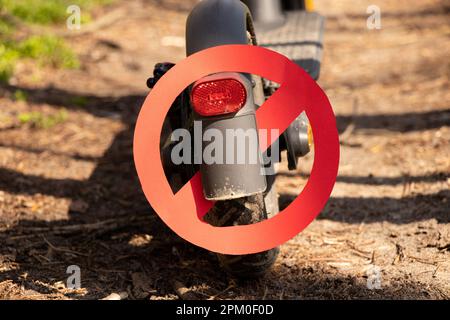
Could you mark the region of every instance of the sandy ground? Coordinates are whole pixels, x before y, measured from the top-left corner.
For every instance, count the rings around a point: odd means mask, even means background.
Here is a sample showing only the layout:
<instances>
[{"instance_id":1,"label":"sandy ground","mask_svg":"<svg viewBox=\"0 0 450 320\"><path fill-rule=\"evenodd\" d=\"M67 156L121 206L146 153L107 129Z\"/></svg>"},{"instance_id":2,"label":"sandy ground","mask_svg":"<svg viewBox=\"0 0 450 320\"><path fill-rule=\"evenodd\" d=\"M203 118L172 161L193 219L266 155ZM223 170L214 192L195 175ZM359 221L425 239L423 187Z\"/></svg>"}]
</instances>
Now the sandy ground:
<instances>
[{"instance_id":1,"label":"sandy ground","mask_svg":"<svg viewBox=\"0 0 450 320\"><path fill-rule=\"evenodd\" d=\"M157 61L180 61L184 55L183 40L184 24L191 2L160 1L160 7L146 1L121 2L109 10L125 10L124 18L93 33L68 38L82 59L82 69L75 71L39 69L28 63L21 63L11 86L0 87L0 179L0 299L97 299L115 292L126 292L131 299L179 299L176 288L186 286L192 299L356 299L450 299L450 171L449 10L442 1L376 1L382 12L382 30L368 30L366 8L374 1L343 1L317 0L317 9L328 17L323 70L320 82L333 104L342 138L340 171L333 194L323 213L303 232L281 247L281 254L272 271L264 278L256 281L236 282L221 271L213 254L193 246L179 238L164 225L152 211L141 191L132 160L132 138L135 119L147 90L144 83ZM305 185L312 162L312 155L301 162L298 172L282 171L278 181L281 206L286 207ZM68 121L49 129L36 129L9 121L22 112L37 111L51 115L63 107L69 111ZM68 290L65 285L70 264L81 267L81 290ZM18 88L28 93L28 102L14 101L13 94Z\"/></svg>"}]
</instances>

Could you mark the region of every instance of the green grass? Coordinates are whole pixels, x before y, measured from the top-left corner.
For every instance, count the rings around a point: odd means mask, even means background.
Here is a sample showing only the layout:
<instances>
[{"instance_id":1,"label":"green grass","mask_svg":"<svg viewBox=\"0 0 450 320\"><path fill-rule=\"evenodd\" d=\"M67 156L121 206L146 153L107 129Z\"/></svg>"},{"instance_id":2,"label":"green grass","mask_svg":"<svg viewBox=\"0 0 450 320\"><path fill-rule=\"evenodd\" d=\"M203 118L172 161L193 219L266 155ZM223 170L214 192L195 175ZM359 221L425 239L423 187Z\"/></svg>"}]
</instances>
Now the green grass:
<instances>
[{"instance_id":1,"label":"green grass","mask_svg":"<svg viewBox=\"0 0 450 320\"><path fill-rule=\"evenodd\" d=\"M23 124L29 124L32 128L45 129L49 129L53 127L66 121L68 117L68 112L64 109L60 109L56 114L48 115L44 115L43 113L35 111L31 112L23 113L18 116L18 120Z\"/></svg>"},{"instance_id":2,"label":"green grass","mask_svg":"<svg viewBox=\"0 0 450 320\"><path fill-rule=\"evenodd\" d=\"M3 83L7 83L10 77L13 75L14 69L15 64L20 55L17 51L2 43L0 43L0 82Z\"/></svg>"},{"instance_id":3,"label":"green grass","mask_svg":"<svg viewBox=\"0 0 450 320\"><path fill-rule=\"evenodd\" d=\"M76 96L69 99L69 103L74 105L78 107L84 107L89 103L88 98L81 96Z\"/></svg>"},{"instance_id":4,"label":"green grass","mask_svg":"<svg viewBox=\"0 0 450 320\"><path fill-rule=\"evenodd\" d=\"M54 36L32 36L22 41L16 42L9 40L0 41L0 83L7 83L9 79L13 74L15 65L19 59L31 59L36 62L39 66L49 66L57 68L75 69L79 67L80 63L76 55L65 43L62 39Z\"/></svg>"},{"instance_id":5,"label":"green grass","mask_svg":"<svg viewBox=\"0 0 450 320\"><path fill-rule=\"evenodd\" d=\"M33 36L18 44L17 49L21 58L30 58L36 60L40 65L47 66L52 66L58 68L62 68L75 69L79 67L79 62L74 52L66 45L62 39L52 36Z\"/></svg>"},{"instance_id":6,"label":"green grass","mask_svg":"<svg viewBox=\"0 0 450 320\"><path fill-rule=\"evenodd\" d=\"M49 66L57 68L65 68L74 69L78 68L80 64L76 55L66 43L63 39L57 37L50 34L41 36L33 35L24 40L16 41L14 39L15 28L14 23L9 22L0 16L0 83L7 83L14 72L15 64L22 59L31 59L36 62L38 66ZM63 28L66 28L65 22L69 15L67 11L68 6L73 5L78 5L81 10L81 23L89 21L90 17L89 11L96 7L114 2L116 0L0 0L0 15L11 16L25 24L32 25L36 24L43 25L59 25Z\"/></svg>"},{"instance_id":7,"label":"green grass","mask_svg":"<svg viewBox=\"0 0 450 320\"><path fill-rule=\"evenodd\" d=\"M14 100L19 101L26 102L28 98L28 94L22 90L19 89L14 92Z\"/></svg>"},{"instance_id":8,"label":"green grass","mask_svg":"<svg viewBox=\"0 0 450 320\"><path fill-rule=\"evenodd\" d=\"M0 19L0 38L11 35L11 34L14 30L14 25L4 19Z\"/></svg>"},{"instance_id":9,"label":"green grass","mask_svg":"<svg viewBox=\"0 0 450 320\"><path fill-rule=\"evenodd\" d=\"M59 23L64 21L68 18L67 8L71 5L78 5L81 10L81 16L85 15L87 18L89 15L89 11L95 7L101 5L105 5L114 1L112 0L0 0L0 7L21 20L29 23L45 25ZM87 20L82 18L85 22Z\"/></svg>"},{"instance_id":10,"label":"green grass","mask_svg":"<svg viewBox=\"0 0 450 320\"><path fill-rule=\"evenodd\" d=\"M13 15L18 18L22 20L30 23L43 24L49 24L59 22L65 19L65 12L64 7L60 1L31 0L27 1L19 0L4 0L4 7Z\"/></svg>"}]
</instances>

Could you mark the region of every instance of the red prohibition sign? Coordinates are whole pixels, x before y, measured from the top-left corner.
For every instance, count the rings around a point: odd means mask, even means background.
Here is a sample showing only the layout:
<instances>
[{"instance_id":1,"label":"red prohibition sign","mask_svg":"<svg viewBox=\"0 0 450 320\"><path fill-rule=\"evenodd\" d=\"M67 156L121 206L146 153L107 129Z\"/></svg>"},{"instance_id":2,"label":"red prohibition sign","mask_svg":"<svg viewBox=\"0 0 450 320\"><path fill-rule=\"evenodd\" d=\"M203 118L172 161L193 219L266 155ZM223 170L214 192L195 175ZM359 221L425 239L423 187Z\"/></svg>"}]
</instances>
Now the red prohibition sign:
<instances>
[{"instance_id":1,"label":"red prohibition sign","mask_svg":"<svg viewBox=\"0 0 450 320\"><path fill-rule=\"evenodd\" d=\"M330 196L336 180L339 162L339 140L334 113L326 94L306 72L287 58L273 51L261 47L245 45L227 45L212 48L199 52L181 61L162 77L146 99L138 117L134 139L134 158L137 171L145 196L155 211L168 226L181 237L196 245L218 253L235 255L256 253L271 249L289 240L299 233L311 223L324 207ZM215 203L205 199L202 190L200 173L196 174L183 188L174 195L165 176L160 155L160 136L165 117L175 99L184 89L197 80L209 75L222 72L236 72L256 74L282 85L257 111L257 119L258 129L277 129L282 133L305 110L313 129L315 154L314 163L309 180L300 195L286 208L271 219L252 225L226 227L214 227L200 220ZM261 141L262 151L267 148L267 141ZM279 137L271 137L272 142Z\"/></svg>"}]
</instances>

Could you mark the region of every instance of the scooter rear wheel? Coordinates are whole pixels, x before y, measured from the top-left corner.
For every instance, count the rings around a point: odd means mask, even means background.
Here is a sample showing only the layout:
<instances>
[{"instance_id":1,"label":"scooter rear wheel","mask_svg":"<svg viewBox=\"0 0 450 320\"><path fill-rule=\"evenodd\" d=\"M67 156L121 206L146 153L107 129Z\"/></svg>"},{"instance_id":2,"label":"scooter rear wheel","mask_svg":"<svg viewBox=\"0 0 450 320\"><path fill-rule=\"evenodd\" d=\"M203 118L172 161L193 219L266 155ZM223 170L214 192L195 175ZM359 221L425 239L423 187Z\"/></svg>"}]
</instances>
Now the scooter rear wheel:
<instances>
[{"instance_id":1,"label":"scooter rear wheel","mask_svg":"<svg viewBox=\"0 0 450 320\"><path fill-rule=\"evenodd\" d=\"M214 226L221 227L227 226L246 225L257 223L267 219L268 217L263 193L257 195L236 199L216 202L216 204L205 217L205 221ZM255 278L263 276L272 266L275 262L279 252L278 247L270 250L259 253L246 255L231 255L217 254L219 262L225 271L236 278Z\"/></svg>"}]
</instances>

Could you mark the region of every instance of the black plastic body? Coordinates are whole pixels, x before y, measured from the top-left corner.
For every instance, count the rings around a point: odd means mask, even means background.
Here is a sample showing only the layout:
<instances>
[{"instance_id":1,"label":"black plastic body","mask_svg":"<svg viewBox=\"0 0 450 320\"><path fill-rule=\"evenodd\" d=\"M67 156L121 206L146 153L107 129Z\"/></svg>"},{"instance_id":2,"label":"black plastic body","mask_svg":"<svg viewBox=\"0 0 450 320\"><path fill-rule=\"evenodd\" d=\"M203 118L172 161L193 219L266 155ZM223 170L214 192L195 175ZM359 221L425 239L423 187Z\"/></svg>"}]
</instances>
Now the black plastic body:
<instances>
[{"instance_id":1,"label":"black plastic body","mask_svg":"<svg viewBox=\"0 0 450 320\"><path fill-rule=\"evenodd\" d=\"M211 47L229 44L248 44L247 28L248 22L251 18L248 7L238 0L204 0L194 7L187 20L186 29L186 52L188 56L194 53Z\"/></svg>"},{"instance_id":2,"label":"black plastic body","mask_svg":"<svg viewBox=\"0 0 450 320\"><path fill-rule=\"evenodd\" d=\"M243 1L235 0L202 0L192 11L187 19L186 32L186 52L188 56L205 49L226 44L249 44L249 36L254 37L252 14L259 23L264 23L266 27L278 27L284 23L284 10L303 9L304 1L296 0L247 0ZM266 191L267 183L261 163L248 164L201 164L201 169L204 194L207 199L214 200L224 200L244 197ZM250 94L246 105L239 113L218 117L201 117L198 113L195 117L197 121L202 121L203 130L214 129L224 132L228 129L257 130L255 113L256 107ZM303 156L310 151L304 134L306 130L304 124L307 119L302 116L297 119L281 137L281 145L285 146L288 152L289 166L291 170L296 169L298 156ZM251 80L250 76L242 73L243 82ZM261 155L257 154L258 158L261 159ZM247 88L250 93L252 88ZM204 142L203 149L207 146Z\"/></svg>"},{"instance_id":3,"label":"black plastic body","mask_svg":"<svg viewBox=\"0 0 450 320\"><path fill-rule=\"evenodd\" d=\"M204 0L197 5L188 17L186 29L186 41L187 56L199 51L216 46L230 44L249 44L249 36L252 26L250 13L246 5L237 0ZM244 197L264 192L268 188L261 159L261 153L258 147L253 156L258 160L253 162L250 157L245 157L246 163L231 163L209 164L203 163L200 167L205 198L212 200L225 200ZM256 116L256 108L253 96L253 89L250 76L246 74L222 74L212 75L212 78L222 78L237 77L246 88L247 94L247 102L239 112L222 116L210 117L205 117L195 114L195 120L202 122L203 132L213 129L221 132L226 136L226 130L241 130L245 132L252 131L257 133ZM235 148L234 153L247 153L248 150ZM203 143L203 150L207 147L208 143ZM225 159L227 150L223 150Z\"/></svg>"}]
</instances>

